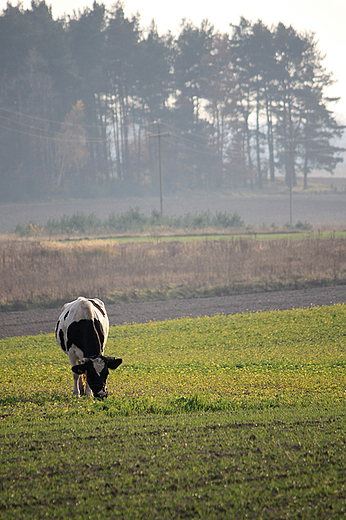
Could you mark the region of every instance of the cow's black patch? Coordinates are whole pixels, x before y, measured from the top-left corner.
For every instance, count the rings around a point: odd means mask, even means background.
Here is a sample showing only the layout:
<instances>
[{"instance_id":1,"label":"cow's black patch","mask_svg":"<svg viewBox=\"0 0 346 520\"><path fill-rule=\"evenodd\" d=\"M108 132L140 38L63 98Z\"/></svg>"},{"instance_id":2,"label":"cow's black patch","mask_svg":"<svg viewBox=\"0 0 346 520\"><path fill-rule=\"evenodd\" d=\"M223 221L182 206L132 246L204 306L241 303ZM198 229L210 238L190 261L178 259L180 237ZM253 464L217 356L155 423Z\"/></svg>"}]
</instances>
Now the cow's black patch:
<instances>
[{"instance_id":1,"label":"cow's black patch","mask_svg":"<svg viewBox=\"0 0 346 520\"><path fill-rule=\"evenodd\" d=\"M55 335L57 335L58 328L60 323L60 320L58 320L55 328Z\"/></svg>"},{"instance_id":2,"label":"cow's black patch","mask_svg":"<svg viewBox=\"0 0 346 520\"><path fill-rule=\"evenodd\" d=\"M95 327L100 340L101 345L104 345L104 332L102 324L96 319L94 319L94 325Z\"/></svg>"},{"instance_id":3,"label":"cow's black patch","mask_svg":"<svg viewBox=\"0 0 346 520\"><path fill-rule=\"evenodd\" d=\"M89 303L90 301L101 313L105 318L105 314L106 315L104 310L95 300L91 299L89 299Z\"/></svg>"},{"instance_id":4,"label":"cow's black patch","mask_svg":"<svg viewBox=\"0 0 346 520\"><path fill-rule=\"evenodd\" d=\"M72 322L69 326L67 332L67 350L69 350L73 344L83 351L84 357L91 357L100 356L102 353L102 348L104 336L102 325L96 320L84 319L77 322Z\"/></svg>"},{"instance_id":5,"label":"cow's black patch","mask_svg":"<svg viewBox=\"0 0 346 520\"><path fill-rule=\"evenodd\" d=\"M64 316L64 319L65 321L70 311L68 310Z\"/></svg>"},{"instance_id":6,"label":"cow's black patch","mask_svg":"<svg viewBox=\"0 0 346 520\"><path fill-rule=\"evenodd\" d=\"M59 334L59 338L61 347L66 353L66 347L64 339L64 335L62 329L60 329Z\"/></svg>"}]
</instances>

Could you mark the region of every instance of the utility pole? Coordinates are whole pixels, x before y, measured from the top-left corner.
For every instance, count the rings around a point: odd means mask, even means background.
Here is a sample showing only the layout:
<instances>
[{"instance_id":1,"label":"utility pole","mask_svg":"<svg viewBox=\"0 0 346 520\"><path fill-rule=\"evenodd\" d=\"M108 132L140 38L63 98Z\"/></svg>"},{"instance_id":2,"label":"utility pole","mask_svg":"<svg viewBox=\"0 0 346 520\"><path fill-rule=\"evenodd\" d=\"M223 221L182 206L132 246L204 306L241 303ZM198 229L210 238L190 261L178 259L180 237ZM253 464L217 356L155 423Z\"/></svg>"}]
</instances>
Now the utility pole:
<instances>
[{"instance_id":1,"label":"utility pole","mask_svg":"<svg viewBox=\"0 0 346 520\"><path fill-rule=\"evenodd\" d=\"M293 223L293 210L292 206L293 206L292 202L292 198L293 178L292 180L293 172L293 150L292 141L290 141L289 158L290 181L289 191L290 193L290 224L292 227Z\"/></svg>"},{"instance_id":2,"label":"utility pole","mask_svg":"<svg viewBox=\"0 0 346 520\"><path fill-rule=\"evenodd\" d=\"M160 120L158 120L157 123L158 127L158 131L157 134L150 134L150 138L157 138L158 140L159 156L159 174L160 196L160 212L162 216L163 214L163 196L162 175L162 170L161 149L161 138L164 137L169 137L170 134L167 132L161 133L160 126Z\"/></svg>"}]
</instances>

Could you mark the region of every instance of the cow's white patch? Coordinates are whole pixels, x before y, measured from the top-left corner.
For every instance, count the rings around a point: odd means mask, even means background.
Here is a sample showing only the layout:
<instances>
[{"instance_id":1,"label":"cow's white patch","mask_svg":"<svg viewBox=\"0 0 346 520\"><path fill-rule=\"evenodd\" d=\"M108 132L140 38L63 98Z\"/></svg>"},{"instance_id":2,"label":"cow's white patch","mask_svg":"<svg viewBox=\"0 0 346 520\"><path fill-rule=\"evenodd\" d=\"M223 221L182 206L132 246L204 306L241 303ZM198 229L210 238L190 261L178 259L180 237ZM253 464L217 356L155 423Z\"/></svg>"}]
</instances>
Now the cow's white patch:
<instances>
[{"instance_id":1,"label":"cow's white patch","mask_svg":"<svg viewBox=\"0 0 346 520\"><path fill-rule=\"evenodd\" d=\"M95 370L98 375L99 377L102 371L105 367L105 363L101 358L97 358L92 360L93 366Z\"/></svg>"},{"instance_id":2,"label":"cow's white patch","mask_svg":"<svg viewBox=\"0 0 346 520\"><path fill-rule=\"evenodd\" d=\"M70 349L68 353L69 358L71 363L71 366L73 366L81 363L84 357L83 351L73 344Z\"/></svg>"}]
</instances>

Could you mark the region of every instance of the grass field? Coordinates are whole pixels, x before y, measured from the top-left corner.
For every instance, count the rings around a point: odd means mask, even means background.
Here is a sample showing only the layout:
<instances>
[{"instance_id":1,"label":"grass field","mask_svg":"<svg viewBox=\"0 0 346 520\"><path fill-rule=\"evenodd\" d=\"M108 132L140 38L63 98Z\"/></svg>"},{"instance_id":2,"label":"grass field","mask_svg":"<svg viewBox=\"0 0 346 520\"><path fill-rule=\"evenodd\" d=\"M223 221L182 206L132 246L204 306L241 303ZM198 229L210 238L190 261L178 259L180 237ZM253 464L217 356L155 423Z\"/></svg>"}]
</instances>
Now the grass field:
<instances>
[{"instance_id":1,"label":"grass field","mask_svg":"<svg viewBox=\"0 0 346 520\"><path fill-rule=\"evenodd\" d=\"M1 366L0 429L1 473L0 517L5 519L72 518L114 519L219 518L292 518L319 519L344 518L346 511L346 484L344 476L346 459L346 365L345 306L336 305L329 307L179 320L112 327L106 353L124 358L123 365L109 376L110 397L104 401L72 398L72 376L67 357L56 344L53 335L15 338L0 341Z\"/></svg>"}]
</instances>

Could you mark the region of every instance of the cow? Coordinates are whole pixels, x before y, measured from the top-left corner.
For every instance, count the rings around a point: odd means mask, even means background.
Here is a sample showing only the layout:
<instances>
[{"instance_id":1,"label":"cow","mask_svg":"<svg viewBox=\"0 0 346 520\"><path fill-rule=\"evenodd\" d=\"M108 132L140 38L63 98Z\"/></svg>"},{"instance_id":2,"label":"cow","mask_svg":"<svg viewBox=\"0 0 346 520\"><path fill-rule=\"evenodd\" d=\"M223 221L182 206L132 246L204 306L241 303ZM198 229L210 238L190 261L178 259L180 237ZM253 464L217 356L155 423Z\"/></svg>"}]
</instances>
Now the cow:
<instances>
[{"instance_id":1,"label":"cow","mask_svg":"<svg viewBox=\"0 0 346 520\"><path fill-rule=\"evenodd\" d=\"M109 322L104 303L97 298L91 299L80 297L73 301L65 304L58 319L55 331L57 341L61 348L69 357L72 367L74 383L73 396L87 395L102 399L108 396L106 382L110 369L115 369L122 363L122 359L102 356L109 332ZM83 379L86 380L84 389Z\"/></svg>"}]
</instances>

